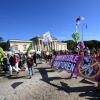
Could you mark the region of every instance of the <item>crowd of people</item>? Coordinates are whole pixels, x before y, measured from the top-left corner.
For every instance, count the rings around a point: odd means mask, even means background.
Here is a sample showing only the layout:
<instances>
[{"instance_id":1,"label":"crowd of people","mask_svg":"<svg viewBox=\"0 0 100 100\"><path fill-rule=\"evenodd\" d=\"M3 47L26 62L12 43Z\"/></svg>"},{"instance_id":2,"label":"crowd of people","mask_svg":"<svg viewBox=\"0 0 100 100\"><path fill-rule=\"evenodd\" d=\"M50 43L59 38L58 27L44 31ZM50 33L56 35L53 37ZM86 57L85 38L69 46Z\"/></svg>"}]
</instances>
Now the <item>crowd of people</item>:
<instances>
[{"instance_id":1,"label":"crowd of people","mask_svg":"<svg viewBox=\"0 0 100 100\"><path fill-rule=\"evenodd\" d=\"M3 61L3 69L5 72L5 73L9 74L10 78L11 77L13 76L13 72L17 74L15 74L16 76L17 77L20 71L28 69L29 78L33 78L32 77L34 73L34 66L37 66L38 63L43 61L40 60L44 59L46 63L49 62L51 63L52 61L52 56L61 55L72 54L76 54L82 56L88 56L86 55L90 56L96 60L98 60L99 57L100 59L100 50L98 49L93 48L93 49L90 50L87 46L86 48L82 50L76 49L76 50L60 51L54 51L53 49L52 53L47 52L49 51L45 52L42 52L41 55L36 53L35 51L33 54L28 53L26 54L13 53L9 54L11 53L6 53L4 58ZM100 80L99 78L98 83L97 89L100 90ZM72 78L72 73L71 76Z\"/></svg>"},{"instance_id":2,"label":"crowd of people","mask_svg":"<svg viewBox=\"0 0 100 100\"><path fill-rule=\"evenodd\" d=\"M33 72L34 68L34 66L36 66L41 63L42 63L42 60L46 62L46 63L51 61L52 57L52 54L48 52L43 52L39 53L35 51L36 52L31 52L33 53L29 52L25 53L27 54L19 53L7 52L4 54L3 63L2 61L3 65L2 68L5 73L6 74L10 77L13 77L11 76L16 75L17 78L18 76L20 71L26 71L24 70L28 69L29 77L30 75L29 79L30 78L32 77L34 73L33 74L34 70Z\"/></svg>"},{"instance_id":3,"label":"crowd of people","mask_svg":"<svg viewBox=\"0 0 100 100\"><path fill-rule=\"evenodd\" d=\"M70 54L74 55L73 54L81 56L82 59L83 57L83 60L84 64L89 64L93 62L94 62L98 61L96 62L100 63L100 49L94 49L96 48L90 49L87 47L85 48L80 50L80 49L73 50L65 51L56 51L52 54L56 56L55 57L58 55L63 55ZM97 90L95 91L100 91L100 76L97 81ZM71 79L72 77L74 72L72 72L70 76ZM85 79L84 77L83 79ZM89 66L90 65L88 65L88 66ZM100 66L99 65L99 67L100 67ZM98 70L99 70L99 69L98 68ZM73 69L73 71L74 71L74 70ZM99 72L99 74L100 74L100 73Z\"/></svg>"},{"instance_id":4,"label":"crowd of people","mask_svg":"<svg viewBox=\"0 0 100 100\"><path fill-rule=\"evenodd\" d=\"M38 62L37 64L37 59L40 59L42 57L38 54L36 54L36 52L32 54L29 53L25 54L17 53L13 53L9 52L11 53L5 53L3 60L3 65L2 69L3 69L6 75L7 73L10 77L14 75L13 73L16 73L16 77L17 77L20 71L24 71L24 70L28 69L28 71L30 78L33 76L33 66L37 66Z\"/></svg>"}]
</instances>

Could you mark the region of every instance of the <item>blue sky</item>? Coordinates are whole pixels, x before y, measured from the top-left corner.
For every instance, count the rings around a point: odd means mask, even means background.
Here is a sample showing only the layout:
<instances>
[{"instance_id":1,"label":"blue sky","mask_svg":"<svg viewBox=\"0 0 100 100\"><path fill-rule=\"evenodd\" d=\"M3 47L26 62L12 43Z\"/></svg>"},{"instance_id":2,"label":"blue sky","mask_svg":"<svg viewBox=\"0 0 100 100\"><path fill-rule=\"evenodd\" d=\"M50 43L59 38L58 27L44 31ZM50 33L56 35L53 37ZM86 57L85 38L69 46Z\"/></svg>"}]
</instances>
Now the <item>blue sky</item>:
<instances>
[{"instance_id":1,"label":"blue sky","mask_svg":"<svg viewBox=\"0 0 100 100\"><path fill-rule=\"evenodd\" d=\"M83 29L83 39L86 40L91 40L95 39L96 40L100 40L100 17L100 0L0 0L0 36L4 38L5 41L9 39L17 39L28 40L33 37L35 36L39 36L48 31L53 35L60 40L67 40L72 39L72 34L75 30L75 21L78 16L84 16L85 18L85 20L81 22L78 28L78 31L79 29L81 35L82 31L82 27ZM83 24L85 23L87 23L87 30Z\"/></svg>"}]
</instances>

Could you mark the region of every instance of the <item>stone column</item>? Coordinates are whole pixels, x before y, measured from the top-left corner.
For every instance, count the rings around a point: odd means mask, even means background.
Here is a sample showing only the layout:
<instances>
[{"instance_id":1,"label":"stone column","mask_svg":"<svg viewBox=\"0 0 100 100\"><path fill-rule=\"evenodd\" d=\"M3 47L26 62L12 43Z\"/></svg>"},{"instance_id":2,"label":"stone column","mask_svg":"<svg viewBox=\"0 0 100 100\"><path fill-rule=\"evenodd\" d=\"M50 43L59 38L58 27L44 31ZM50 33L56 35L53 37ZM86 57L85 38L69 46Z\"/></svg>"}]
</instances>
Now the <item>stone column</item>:
<instances>
[{"instance_id":1,"label":"stone column","mask_svg":"<svg viewBox=\"0 0 100 100\"><path fill-rule=\"evenodd\" d=\"M52 43L51 41L50 46L52 49Z\"/></svg>"},{"instance_id":2,"label":"stone column","mask_svg":"<svg viewBox=\"0 0 100 100\"><path fill-rule=\"evenodd\" d=\"M34 44L34 49L36 52L36 44Z\"/></svg>"},{"instance_id":3,"label":"stone column","mask_svg":"<svg viewBox=\"0 0 100 100\"><path fill-rule=\"evenodd\" d=\"M54 40L53 45L54 51L55 49L55 42Z\"/></svg>"},{"instance_id":4,"label":"stone column","mask_svg":"<svg viewBox=\"0 0 100 100\"><path fill-rule=\"evenodd\" d=\"M54 49L53 46L53 40L52 43L52 49Z\"/></svg>"},{"instance_id":5,"label":"stone column","mask_svg":"<svg viewBox=\"0 0 100 100\"><path fill-rule=\"evenodd\" d=\"M40 49L40 40L38 38L38 52Z\"/></svg>"},{"instance_id":6,"label":"stone column","mask_svg":"<svg viewBox=\"0 0 100 100\"><path fill-rule=\"evenodd\" d=\"M41 52L44 48L43 45L43 41L41 39L41 50L42 48Z\"/></svg>"},{"instance_id":7,"label":"stone column","mask_svg":"<svg viewBox=\"0 0 100 100\"><path fill-rule=\"evenodd\" d=\"M57 50L57 41L55 41L55 50Z\"/></svg>"}]
</instances>

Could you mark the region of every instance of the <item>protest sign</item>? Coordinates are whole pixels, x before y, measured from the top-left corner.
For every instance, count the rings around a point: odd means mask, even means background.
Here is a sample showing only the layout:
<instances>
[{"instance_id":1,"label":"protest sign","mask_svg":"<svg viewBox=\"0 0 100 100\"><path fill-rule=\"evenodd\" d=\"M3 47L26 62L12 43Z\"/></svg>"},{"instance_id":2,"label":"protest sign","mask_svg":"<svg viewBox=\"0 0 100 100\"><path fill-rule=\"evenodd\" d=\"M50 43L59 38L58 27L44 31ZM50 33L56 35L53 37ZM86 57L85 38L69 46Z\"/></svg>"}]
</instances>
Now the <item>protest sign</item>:
<instances>
[{"instance_id":1,"label":"protest sign","mask_svg":"<svg viewBox=\"0 0 100 100\"><path fill-rule=\"evenodd\" d=\"M89 80L98 81L99 78L100 80L100 62L94 58L93 58L90 56L84 56L84 57L77 55L58 55L60 56L53 57L52 66L56 69L61 69L69 72L74 74L78 74L76 75L82 77L89 79Z\"/></svg>"}]
</instances>

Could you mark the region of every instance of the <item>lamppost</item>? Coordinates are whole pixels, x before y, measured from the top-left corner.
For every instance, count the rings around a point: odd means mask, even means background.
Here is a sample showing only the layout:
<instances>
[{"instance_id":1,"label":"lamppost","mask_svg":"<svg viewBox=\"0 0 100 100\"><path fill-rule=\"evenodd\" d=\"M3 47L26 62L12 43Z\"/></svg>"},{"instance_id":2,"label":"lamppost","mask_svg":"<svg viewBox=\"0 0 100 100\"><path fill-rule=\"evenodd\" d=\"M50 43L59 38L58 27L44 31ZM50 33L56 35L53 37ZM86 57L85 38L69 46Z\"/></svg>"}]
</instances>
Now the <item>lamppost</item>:
<instances>
[{"instance_id":1,"label":"lamppost","mask_svg":"<svg viewBox=\"0 0 100 100\"><path fill-rule=\"evenodd\" d=\"M83 33L84 25L87 30L87 23L83 23L82 28L82 42L83 40Z\"/></svg>"}]
</instances>

